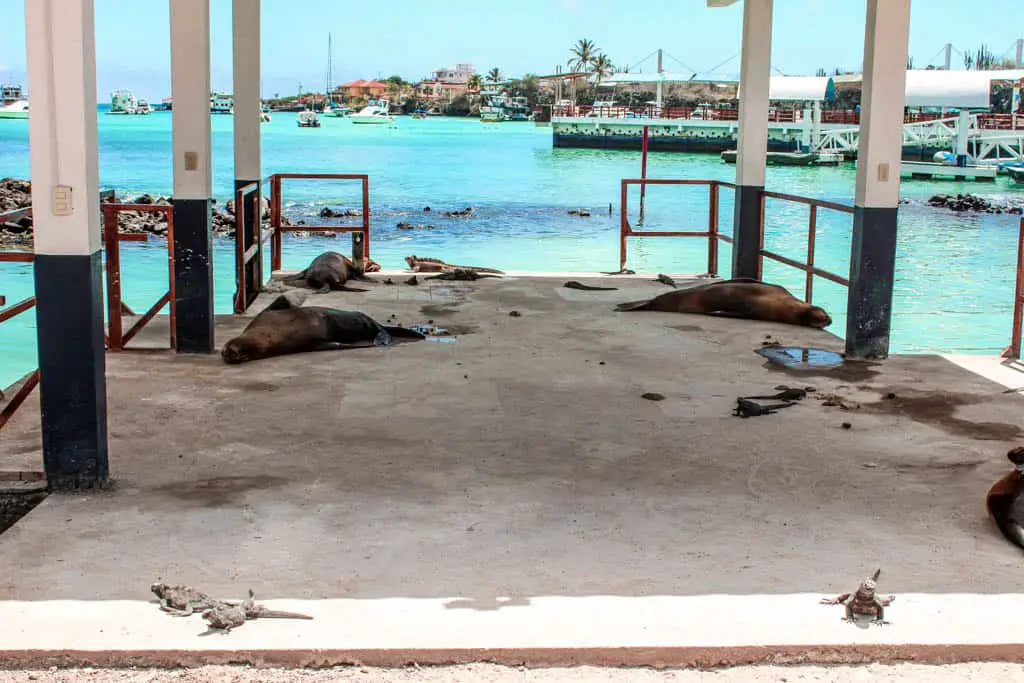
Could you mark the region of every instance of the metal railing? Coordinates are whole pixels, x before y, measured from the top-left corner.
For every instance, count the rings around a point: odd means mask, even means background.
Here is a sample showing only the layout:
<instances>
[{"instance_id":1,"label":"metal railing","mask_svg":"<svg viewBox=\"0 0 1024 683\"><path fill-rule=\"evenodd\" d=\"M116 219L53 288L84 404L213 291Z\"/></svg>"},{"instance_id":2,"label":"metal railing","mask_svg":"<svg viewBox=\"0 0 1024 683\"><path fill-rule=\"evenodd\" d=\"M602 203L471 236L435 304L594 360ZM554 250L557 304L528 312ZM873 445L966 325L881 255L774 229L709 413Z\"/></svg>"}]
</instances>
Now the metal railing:
<instances>
[{"instance_id":1,"label":"metal railing","mask_svg":"<svg viewBox=\"0 0 1024 683\"><path fill-rule=\"evenodd\" d=\"M29 373L23 380L21 385L11 398L7 401L0 412L0 430L4 427L38 384L40 375L38 367ZM0 311L0 324L33 308L36 304L36 296L31 296ZM0 256L0 262L33 262L34 254L30 252L2 252ZM6 305L6 297L0 297L0 306ZM1 220L10 214L0 215Z\"/></svg>"},{"instance_id":2,"label":"metal railing","mask_svg":"<svg viewBox=\"0 0 1024 683\"><path fill-rule=\"evenodd\" d=\"M1013 318L1010 344L1002 353L1002 358L1013 359L1020 359L1022 340L1022 325L1024 325L1024 216L1021 216L1018 232L1017 264L1013 311Z\"/></svg>"},{"instance_id":3,"label":"metal railing","mask_svg":"<svg viewBox=\"0 0 1024 683\"><path fill-rule=\"evenodd\" d=\"M169 340L171 349L176 349L176 330L174 268L174 230L173 205L133 204L110 202L102 204L103 220L103 231L106 255L106 269L108 316L107 348L111 351L153 351L158 349L137 348L131 349L125 347L157 314L164 306L169 304ZM164 214L167 221L167 242L169 266L169 290L141 316L126 333L123 329L123 314L133 315L133 311L123 302L121 282L120 241L145 241L149 236L145 234L126 234L119 231L119 214L125 211L135 211Z\"/></svg>"},{"instance_id":4,"label":"metal railing","mask_svg":"<svg viewBox=\"0 0 1024 683\"><path fill-rule=\"evenodd\" d=\"M734 238L719 231L720 214L719 209L721 189L737 189L734 183L715 180L693 179L622 179L621 184L620 213L620 269L625 268L627 261L627 242L629 237L699 237L708 239L707 272L711 275L718 275L718 242L734 243ZM761 220L758 253L758 279L762 276L764 259L769 259L797 269L805 273L805 287L804 300L810 303L813 297L813 277L818 276L844 286L849 286L849 279L815 266L815 251L819 208L851 214L855 211L852 206L794 195L772 192L763 192L761 198ZM649 231L635 230L628 220L628 188L632 185L663 185L708 187L708 229L697 231ZM766 199L776 199L809 206L807 246L807 255L804 263L764 248ZM1024 289L1021 294L1024 301Z\"/></svg>"},{"instance_id":5,"label":"metal railing","mask_svg":"<svg viewBox=\"0 0 1024 683\"><path fill-rule=\"evenodd\" d=\"M271 228L273 232L271 243L272 257L272 270L280 270L282 257L282 234L289 231L300 232L327 232L360 233L362 250L361 259L370 257L370 233L369 177L365 174L294 173L278 173L270 176L271 192ZM282 181L287 179L359 181L362 187L361 225L282 225Z\"/></svg>"},{"instance_id":6,"label":"metal railing","mask_svg":"<svg viewBox=\"0 0 1024 683\"><path fill-rule=\"evenodd\" d=\"M620 269L625 268L627 260L627 242L629 237L702 237L708 239L707 274L718 275L718 240L732 243L732 238L718 232L719 218L719 187L735 189L735 184L723 181L691 179L649 179L622 179L621 184L620 211ZM642 188L652 185L693 186L708 187L708 198L709 214L707 230L699 231L636 231L629 222L628 205L628 190L630 185L638 185Z\"/></svg>"},{"instance_id":7,"label":"metal railing","mask_svg":"<svg viewBox=\"0 0 1024 683\"><path fill-rule=\"evenodd\" d=\"M234 302L234 313L243 314L256 298L265 281L263 271L263 244L276 233L273 225L265 230L261 229L263 216L261 186L268 182L272 189L271 205L273 205L273 184L269 178L261 182L253 182L236 189L234 203L235 208L236 270L236 292Z\"/></svg>"},{"instance_id":8,"label":"metal railing","mask_svg":"<svg viewBox=\"0 0 1024 683\"><path fill-rule=\"evenodd\" d=\"M817 276L847 287L849 286L849 279L819 268L815 266L815 253L818 209L827 209L852 215L855 211L852 206L788 194L765 191L761 193L761 218L758 272L758 278L762 277L763 259L767 258L805 272L805 301L811 304L813 296L813 278ZM807 242L807 254L804 264L777 253L764 249L766 210L766 201L770 198L777 199L809 206Z\"/></svg>"}]
</instances>

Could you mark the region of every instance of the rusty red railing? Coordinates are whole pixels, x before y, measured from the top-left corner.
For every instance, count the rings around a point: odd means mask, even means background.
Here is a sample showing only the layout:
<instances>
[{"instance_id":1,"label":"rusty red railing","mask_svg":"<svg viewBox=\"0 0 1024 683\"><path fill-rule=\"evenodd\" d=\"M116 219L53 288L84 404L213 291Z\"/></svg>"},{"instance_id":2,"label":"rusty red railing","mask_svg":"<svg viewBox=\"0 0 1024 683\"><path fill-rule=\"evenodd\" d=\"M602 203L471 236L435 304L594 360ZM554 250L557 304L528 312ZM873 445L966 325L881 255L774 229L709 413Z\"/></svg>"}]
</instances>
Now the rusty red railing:
<instances>
[{"instance_id":1,"label":"rusty red railing","mask_svg":"<svg viewBox=\"0 0 1024 683\"><path fill-rule=\"evenodd\" d=\"M719 231L719 204L721 187L735 190L736 185L726 181L694 179L623 179L621 183L620 214L620 269L625 268L627 261L627 243L629 237L699 237L708 239L707 273L711 275L718 275L718 241L732 243L734 238ZM819 208L851 214L855 211L852 206L794 195L772 192L763 192L761 200L761 217L758 268L758 278L762 275L764 259L769 259L805 272L805 301L811 302L813 297L813 278L818 276L844 286L849 286L849 279L815 266L815 249ZM635 230L629 221L628 206L628 188L633 185L707 186L709 197L708 229L697 231L651 231ZM775 199L803 204L809 206L807 248L807 255L803 263L764 248L766 199Z\"/></svg>"},{"instance_id":2,"label":"rusty red railing","mask_svg":"<svg viewBox=\"0 0 1024 683\"><path fill-rule=\"evenodd\" d=\"M1016 280L1015 284L1011 338L1010 345L1002 352L1002 357L1015 360L1020 358L1022 342L1022 325L1024 325L1024 216L1021 216L1018 232L1017 261Z\"/></svg>"},{"instance_id":3,"label":"rusty red railing","mask_svg":"<svg viewBox=\"0 0 1024 683\"><path fill-rule=\"evenodd\" d=\"M708 249L707 272L712 275L718 275L718 240L732 242L732 237L718 233L719 188L723 187L735 189L735 184L723 181L692 179L648 179L622 179L621 184L620 209L620 269L625 268L627 260L627 242L629 237L702 237L708 239ZM631 185L638 185L642 188L651 185L696 186L708 187L709 197L709 215L707 229L699 231L653 231L635 230L629 221L628 204L628 190Z\"/></svg>"},{"instance_id":4,"label":"rusty red railing","mask_svg":"<svg viewBox=\"0 0 1024 683\"><path fill-rule=\"evenodd\" d=\"M263 271L263 244L276 233L272 224L267 230L262 229L263 213L261 188L265 183L274 188L270 177L260 182L253 182L237 188L235 193L236 287L233 312L240 315L253 303L265 281ZM270 204L273 205L273 190Z\"/></svg>"},{"instance_id":5,"label":"rusty red railing","mask_svg":"<svg viewBox=\"0 0 1024 683\"><path fill-rule=\"evenodd\" d=\"M109 202L102 204L103 220L103 231L106 255L108 318L107 348L111 351L139 351L150 352L163 349L139 348L126 348L127 344L150 322L164 306L169 304L169 340L171 349L176 348L176 330L174 270L174 230L173 207L169 205L147 204L133 204ZM124 314L133 315L133 311L123 301L121 282L120 241L145 241L149 237L145 234L128 234L119 232L119 214L125 211L136 211L162 214L166 217L169 270L169 290L137 320L133 326L125 332L123 328L123 318Z\"/></svg>"},{"instance_id":6,"label":"rusty red railing","mask_svg":"<svg viewBox=\"0 0 1024 683\"><path fill-rule=\"evenodd\" d=\"M844 286L849 286L849 279L830 272L815 266L815 253L818 209L826 209L853 215L854 211L852 206L783 193L764 191L761 195L761 217L758 277L762 276L763 259L767 258L805 272L805 301L811 304L813 297L813 282L815 275ZM766 201L771 198L807 205L809 209L808 222L807 255L803 263L764 249L766 210Z\"/></svg>"},{"instance_id":7,"label":"rusty red railing","mask_svg":"<svg viewBox=\"0 0 1024 683\"><path fill-rule=\"evenodd\" d=\"M370 233L369 177L365 174L295 173L278 173L270 176L271 192L271 228L273 232L271 243L272 257L272 270L280 270L282 257L282 236L284 232L292 231L299 232L330 232L357 233L361 235L361 258L370 258ZM304 180L326 180L357 181L361 182L362 198L361 224L355 225L282 225L282 181L287 179Z\"/></svg>"},{"instance_id":8,"label":"rusty red railing","mask_svg":"<svg viewBox=\"0 0 1024 683\"><path fill-rule=\"evenodd\" d=\"M0 411L0 430L4 427L38 384L39 380L39 371L37 367L25 377L17 390ZM0 310L0 324L33 308L36 303L36 298L32 296ZM0 262L34 262L34 254L30 252L0 252ZM10 215L15 212L0 215L0 220L11 220ZM0 306L4 306L7 298L0 296Z\"/></svg>"}]
</instances>

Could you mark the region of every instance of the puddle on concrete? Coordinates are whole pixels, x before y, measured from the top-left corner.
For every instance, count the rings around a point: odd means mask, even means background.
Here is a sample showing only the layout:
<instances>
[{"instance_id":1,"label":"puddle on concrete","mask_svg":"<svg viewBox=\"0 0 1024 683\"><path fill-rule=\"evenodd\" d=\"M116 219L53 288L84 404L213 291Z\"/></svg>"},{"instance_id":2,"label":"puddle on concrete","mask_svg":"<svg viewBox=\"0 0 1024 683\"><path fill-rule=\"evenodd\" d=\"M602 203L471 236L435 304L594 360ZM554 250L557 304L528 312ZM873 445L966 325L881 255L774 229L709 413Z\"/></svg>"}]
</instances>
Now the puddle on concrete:
<instances>
[{"instance_id":1,"label":"puddle on concrete","mask_svg":"<svg viewBox=\"0 0 1024 683\"><path fill-rule=\"evenodd\" d=\"M824 349L801 347L771 346L765 346L754 351L772 362L794 370L812 370L831 369L841 366L844 361L843 357L838 353Z\"/></svg>"},{"instance_id":2,"label":"puddle on concrete","mask_svg":"<svg viewBox=\"0 0 1024 683\"><path fill-rule=\"evenodd\" d=\"M430 323L425 324L417 324L409 325L407 328L425 335L427 341L431 341L443 343L455 343L456 337L452 336L450 330Z\"/></svg>"},{"instance_id":3,"label":"puddle on concrete","mask_svg":"<svg viewBox=\"0 0 1024 683\"><path fill-rule=\"evenodd\" d=\"M754 351L767 360L766 368L796 375L826 376L853 382L868 380L879 372L871 368L876 364L871 362L846 360L840 353L823 349L808 347L778 346L766 345Z\"/></svg>"},{"instance_id":4,"label":"puddle on concrete","mask_svg":"<svg viewBox=\"0 0 1024 683\"><path fill-rule=\"evenodd\" d=\"M240 504L245 495L250 492L263 491L285 485L287 480L273 476L264 475L260 476L227 476L175 482L156 487L152 490L170 496L181 502L206 507L217 507Z\"/></svg>"}]
</instances>

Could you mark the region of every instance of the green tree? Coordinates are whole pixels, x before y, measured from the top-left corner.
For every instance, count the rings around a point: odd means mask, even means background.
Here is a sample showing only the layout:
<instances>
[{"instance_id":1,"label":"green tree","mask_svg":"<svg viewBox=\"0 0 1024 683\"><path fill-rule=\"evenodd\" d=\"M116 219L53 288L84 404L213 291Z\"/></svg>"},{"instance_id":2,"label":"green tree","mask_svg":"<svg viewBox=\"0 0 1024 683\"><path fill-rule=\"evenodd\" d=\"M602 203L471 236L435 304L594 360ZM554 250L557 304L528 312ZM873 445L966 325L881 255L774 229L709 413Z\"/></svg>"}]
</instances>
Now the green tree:
<instances>
[{"instance_id":1,"label":"green tree","mask_svg":"<svg viewBox=\"0 0 1024 683\"><path fill-rule=\"evenodd\" d=\"M487 80L492 83L497 83L502 80L502 76L500 68L494 67L488 72L487 76Z\"/></svg>"},{"instance_id":2,"label":"green tree","mask_svg":"<svg viewBox=\"0 0 1024 683\"><path fill-rule=\"evenodd\" d=\"M482 77L478 74L474 74L468 79L467 86L468 90L472 91L477 92L481 89L482 85Z\"/></svg>"},{"instance_id":3,"label":"green tree","mask_svg":"<svg viewBox=\"0 0 1024 683\"><path fill-rule=\"evenodd\" d=\"M597 48L593 41L586 39L580 39L571 49L571 56L566 65L574 71L579 72L588 70L597 54Z\"/></svg>"},{"instance_id":4,"label":"green tree","mask_svg":"<svg viewBox=\"0 0 1024 683\"><path fill-rule=\"evenodd\" d=\"M590 63L590 65L594 72L598 81L604 80L608 76L614 73L614 65L608 56L602 53L594 57Z\"/></svg>"}]
</instances>

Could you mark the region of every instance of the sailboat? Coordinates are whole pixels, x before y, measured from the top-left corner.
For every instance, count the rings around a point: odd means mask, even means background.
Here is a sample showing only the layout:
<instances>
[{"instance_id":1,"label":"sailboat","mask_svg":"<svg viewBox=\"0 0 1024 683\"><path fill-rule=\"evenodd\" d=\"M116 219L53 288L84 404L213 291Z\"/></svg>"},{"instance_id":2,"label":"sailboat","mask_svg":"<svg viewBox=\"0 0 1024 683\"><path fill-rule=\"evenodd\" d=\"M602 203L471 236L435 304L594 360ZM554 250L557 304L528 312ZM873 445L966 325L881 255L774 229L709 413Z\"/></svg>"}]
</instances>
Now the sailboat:
<instances>
[{"instance_id":1,"label":"sailboat","mask_svg":"<svg viewBox=\"0 0 1024 683\"><path fill-rule=\"evenodd\" d=\"M324 110L324 115L332 115L336 117L343 117L349 113L351 109L343 105L339 105L333 101L332 90L332 74L333 60L332 37L329 32L328 41L328 62L327 79L325 91Z\"/></svg>"}]
</instances>

